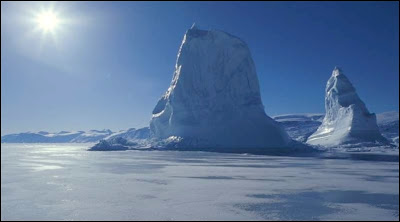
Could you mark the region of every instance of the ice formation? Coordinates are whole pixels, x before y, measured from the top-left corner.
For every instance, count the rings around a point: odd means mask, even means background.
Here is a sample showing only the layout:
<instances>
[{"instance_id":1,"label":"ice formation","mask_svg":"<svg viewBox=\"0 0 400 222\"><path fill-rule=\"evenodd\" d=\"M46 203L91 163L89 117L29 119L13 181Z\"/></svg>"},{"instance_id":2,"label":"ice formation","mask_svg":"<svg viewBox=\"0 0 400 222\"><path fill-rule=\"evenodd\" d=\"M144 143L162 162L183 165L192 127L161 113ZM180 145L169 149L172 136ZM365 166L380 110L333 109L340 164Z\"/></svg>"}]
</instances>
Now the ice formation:
<instances>
[{"instance_id":1,"label":"ice formation","mask_svg":"<svg viewBox=\"0 0 400 222\"><path fill-rule=\"evenodd\" d=\"M291 140L285 131L272 119L266 115L261 99L258 80L254 63L246 43L236 37L221 31L211 30L213 31L200 30L195 25L186 32L178 53L175 69L171 85L155 106L150 126L153 137L163 139L171 137L177 137L187 139L192 139L219 147L240 148L253 148L284 147L288 145ZM200 142L194 146L202 146L202 142Z\"/></svg>"},{"instance_id":2,"label":"ice formation","mask_svg":"<svg viewBox=\"0 0 400 222\"><path fill-rule=\"evenodd\" d=\"M364 103L358 96L354 87L348 79L339 68L335 67L330 78L326 84L325 105L326 113L320 128L308 138L307 143L314 145L320 145L330 147L344 144L348 144L364 142L386 142L386 139L382 137L378 127L375 114L369 112Z\"/></svg>"}]
</instances>

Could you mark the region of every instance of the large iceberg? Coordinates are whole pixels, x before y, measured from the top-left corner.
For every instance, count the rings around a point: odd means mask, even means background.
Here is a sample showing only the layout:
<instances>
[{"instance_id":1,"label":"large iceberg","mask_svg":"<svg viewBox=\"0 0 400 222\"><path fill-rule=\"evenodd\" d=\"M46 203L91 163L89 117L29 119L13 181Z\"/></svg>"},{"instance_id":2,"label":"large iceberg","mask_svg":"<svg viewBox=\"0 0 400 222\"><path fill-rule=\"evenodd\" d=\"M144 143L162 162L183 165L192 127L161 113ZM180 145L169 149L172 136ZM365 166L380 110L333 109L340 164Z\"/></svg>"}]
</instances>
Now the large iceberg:
<instances>
[{"instance_id":1,"label":"large iceberg","mask_svg":"<svg viewBox=\"0 0 400 222\"><path fill-rule=\"evenodd\" d=\"M185 34L177 56L174 74L170 86L154 108L150 126L152 136L157 139L182 138L178 141L186 141L184 146L188 145L198 147L224 147L232 149L239 148L275 148L286 147L291 143L291 139L278 123L266 115L261 99L259 85L255 67L249 49L244 41L225 32L214 30L208 31L199 29L193 26Z\"/></svg>"},{"instance_id":2,"label":"large iceberg","mask_svg":"<svg viewBox=\"0 0 400 222\"><path fill-rule=\"evenodd\" d=\"M354 87L348 79L339 68L335 67L330 78L326 84L325 105L326 113L322 123L317 130L317 131L310 136L307 141L308 144L330 147L347 144L357 144L365 142L376 143L386 143L387 141L381 134L378 127L375 113L369 112L364 103L358 96Z\"/></svg>"}]
</instances>

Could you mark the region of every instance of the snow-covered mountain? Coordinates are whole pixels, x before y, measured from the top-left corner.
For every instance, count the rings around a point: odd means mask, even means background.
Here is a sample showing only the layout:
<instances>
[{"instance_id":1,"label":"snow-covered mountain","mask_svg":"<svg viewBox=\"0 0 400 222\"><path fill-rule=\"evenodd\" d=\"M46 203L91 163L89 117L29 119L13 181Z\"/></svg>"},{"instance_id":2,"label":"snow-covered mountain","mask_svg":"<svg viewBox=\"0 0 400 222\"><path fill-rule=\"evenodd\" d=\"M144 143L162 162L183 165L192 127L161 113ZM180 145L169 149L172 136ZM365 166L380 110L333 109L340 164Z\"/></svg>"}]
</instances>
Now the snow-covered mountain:
<instances>
[{"instance_id":1,"label":"snow-covered mountain","mask_svg":"<svg viewBox=\"0 0 400 222\"><path fill-rule=\"evenodd\" d=\"M330 78L327 83L325 97L325 107L326 113L321 125L307 140L307 143L314 145L319 145L327 147L332 147L345 144L357 144L361 142L369 142L373 143L377 142L384 143L388 141L380 134L375 114L369 112L364 103L358 96L354 87L348 79L339 68L335 67Z\"/></svg>"},{"instance_id":2,"label":"snow-covered mountain","mask_svg":"<svg viewBox=\"0 0 400 222\"><path fill-rule=\"evenodd\" d=\"M113 132L110 130L91 130L87 132L85 132L83 133L71 140L71 142L83 143L86 142L95 142L100 140L112 134Z\"/></svg>"},{"instance_id":3,"label":"snow-covered mountain","mask_svg":"<svg viewBox=\"0 0 400 222\"><path fill-rule=\"evenodd\" d=\"M292 139L296 140L300 142L306 142L307 138L316 131L319 126L320 126L322 121L324 117L324 114L311 114L305 113L307 114L287 114L274 116L273 119L280 123Z\"/></svg>"},{"instance_id":4,"label":"snow-covered mountain","mask_svg":"<svg viewBox=\"0 0 400 222\"><path fill-rule=\"evenodd\" d=\"M378 114L377 115L377 121L380 131L384 137L385 137L394 144L398 145L399 147L399 112L397 111L392 111L390 112L386 112Z\"/></svg>"},{"instance_id":5,"label":"snow-covered mountain","mask_svg":"<svg viewBox=\"0 0 400 222\"><path fill-rule=\"evenodd\" d=\"M106 140L110 140L119 137L128 140L139 140L148 139L150 136L150 131L149 127L143 127L145 128L134 129L136 128L131 128L127 130L122 130L118 132L114 133L104 138Z\"/></svg>"},{"instance_id":6,"label":"snow-covered mountain","mask_svg":"<svg viewBox=\"0 0 400 222\"><path fill-rule=\"evenodd\" d=\"M316 114L301 113L297 114L286 114L274 116L273 115L273 119L277 120L292 138L300 142L305 142L309 136L315 132L321 124L324 118L324 114ZM395 145L399 145L398 141L399 135L399 111L391 111L377 114L377 122L379 129L383 136L389 140Z\"/></svg>"},{"instance_id":7,"label":"snow-covered mountain","mask_svg":"<svg viewBox=\"0 0 400 222\"><path fill-rule=\"evenodd\" d=\"M77 143L92 142L96 142L112 134L113 132L109 130L91 130L86 132L84 131L77 131L71 132L67 131L63 131L55 133L51 133L43 131L37 132L30 132L11 134L5 135L1 137L1 142L8 143L71 143L69 142Z\"/></svg>"},{"instance_id":8,"label":"snow-covered mountain","mask_svg":"<svg viewBox=\"0 0 400 222\"><path fill-rule=\"evenodd\" d=\"M179 50L171 85L155 106L150 126L152 134L155 138L164 139L171 137L180 139L174 141L186 141L182 146L204 147L205 146L237 148L250 148L287 147L291 140L285 131L272 119L265 114L261 98L255 66L248 47L242 40L225 32L213 30L209 31L199 29L193 27L186 32Z\"/></svg>"}]
</instances>

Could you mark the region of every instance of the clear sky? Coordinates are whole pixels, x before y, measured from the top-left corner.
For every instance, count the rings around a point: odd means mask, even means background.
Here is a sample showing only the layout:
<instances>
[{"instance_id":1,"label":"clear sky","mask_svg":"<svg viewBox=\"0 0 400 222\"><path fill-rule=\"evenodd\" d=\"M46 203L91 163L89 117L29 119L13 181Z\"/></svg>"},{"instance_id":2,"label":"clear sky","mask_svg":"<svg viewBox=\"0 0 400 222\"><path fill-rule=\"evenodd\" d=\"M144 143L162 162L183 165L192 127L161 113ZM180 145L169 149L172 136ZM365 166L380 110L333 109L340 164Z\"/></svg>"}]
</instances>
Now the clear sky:
<instances>
[{"instance_id":1,"label":"clear sky","mask_svg":"<svg viewBox=\"0 0 400 222\"><path fill-rule=\"evenodd\" d=\"M399 110L399 2L60 2L54 3L32 2L1 2L1 134L28 131L49 131L102 129L107 128L114 130L146 126L151 118L151 112L159 98L171 82L177 52L185 32L195 22L202 29L219 29L240 37L249 45L257 69L263 101L267 115L290 113L324 113L324 92L326 83L336 65L340 66L356 88L360 96L372 113ZM36 18L50 9L57 17L57 27L45 31Z\"/></svg>"}]
</instances>

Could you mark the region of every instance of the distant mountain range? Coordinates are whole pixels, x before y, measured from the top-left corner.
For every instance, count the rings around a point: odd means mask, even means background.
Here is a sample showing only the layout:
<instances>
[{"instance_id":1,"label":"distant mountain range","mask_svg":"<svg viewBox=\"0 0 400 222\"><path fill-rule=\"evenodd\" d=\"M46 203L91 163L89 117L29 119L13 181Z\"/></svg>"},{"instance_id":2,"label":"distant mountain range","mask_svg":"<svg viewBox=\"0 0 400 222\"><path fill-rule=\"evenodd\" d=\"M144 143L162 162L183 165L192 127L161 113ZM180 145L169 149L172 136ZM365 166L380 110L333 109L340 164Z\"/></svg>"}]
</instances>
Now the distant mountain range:
<instances>
[{"instance_id":1,"label":"distant mountain range","mask_svg":"<svg viewBox=\"0 0 400 222\"><path fill-rule=\"evenodd\" d=\"M136 132L139 135L146 134L146 129L149 131L148 128L144 128L140 129L132 128L128 130L124 130L117 132L113 132L107 129L105 130L91 130L86 132L84 131L73 131L75 132L64 131L53 133L43 131L37 132L28 132L12 134L5 135L1 137L1 142L4 143L78 143L97 142L102 139L110 138L114 135L131 135L133 138ZM141 136L136 136L139 138Z\"/></svg>"}]
</instances>

